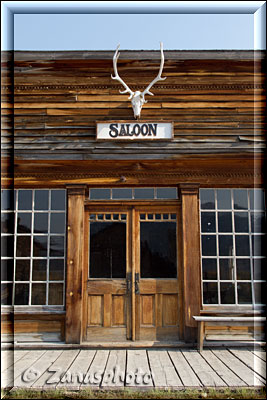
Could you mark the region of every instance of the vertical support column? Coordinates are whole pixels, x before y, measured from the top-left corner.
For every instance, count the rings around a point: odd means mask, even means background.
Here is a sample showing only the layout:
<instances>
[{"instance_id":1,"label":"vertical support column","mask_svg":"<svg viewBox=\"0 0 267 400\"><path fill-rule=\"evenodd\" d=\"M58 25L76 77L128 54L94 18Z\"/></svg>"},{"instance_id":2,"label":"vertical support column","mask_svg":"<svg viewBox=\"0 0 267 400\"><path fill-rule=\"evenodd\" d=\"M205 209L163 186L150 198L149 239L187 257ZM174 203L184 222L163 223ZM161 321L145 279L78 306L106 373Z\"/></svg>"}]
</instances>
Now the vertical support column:
<instances>
[{"instance_id":1,"label":"vertical support column","mask_svg":"<svg viewBox=\"0 0 267 400\"><path fill-rule=\"evenodd\" d=\"M65 339L66 343L80 343L82 338L82 317L83 313L82 307L83 301L83 263L84 241L84 208L85 190L86 186L82 185L74 185L70 186L67 186L68 200L68 213L67 236L67 265L66 288L66 320Z\"/></svg>"},{"instance_id":2,"label":"vertical support column","mask_svg":"<svg viewBox=\"0 0 267 400\"><path fill-rule=\"evenodd\" d=\"M182 203L182 229L183 241L182 245L183 251L183 300L184 340L187 342L194 342L197 338L197 322L192 317L200 314L201 300L201 281L200 258L200 237L199 214L199 202L198 198L199 188L199 184L180 184Z\"/></svg>"}]
</instances>

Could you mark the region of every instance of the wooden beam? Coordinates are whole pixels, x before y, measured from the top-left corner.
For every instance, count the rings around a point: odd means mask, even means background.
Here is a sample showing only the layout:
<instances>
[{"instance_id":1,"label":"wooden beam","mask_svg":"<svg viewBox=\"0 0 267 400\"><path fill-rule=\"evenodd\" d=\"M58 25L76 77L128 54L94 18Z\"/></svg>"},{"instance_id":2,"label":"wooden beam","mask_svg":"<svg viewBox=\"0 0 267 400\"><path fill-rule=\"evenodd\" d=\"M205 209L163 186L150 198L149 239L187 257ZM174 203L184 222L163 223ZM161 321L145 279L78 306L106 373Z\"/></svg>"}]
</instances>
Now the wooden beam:
<instances>
[{"instance_id":1,"label":"wooden beam","mask_svg":"<svg viewBox=\"0 0 267 400\"><path fill-rule=\"evenodd\" d=\"M82 288L83 280L83 262L84 228L84 205L85 191L86 187L83 185L73 185L67 186L68 200L67 249L67 269L66 292L66 320L65 339L66 343L81 343L82 337L82 315L83 317L82 308L83 292Z\"/></svg>"},{"instance_id":2,"label":"wooden beam","mask_svg":"<svg viewBox=\"0 0 267 400\"><path fill-rule=\"evenodd\" d=\"M192 315L199 315L201 306L201 282L200 259L200 243L199 239L200 235L199 220L199 202L198 198L199 188L199 184L181 184L180 186L182 203L182 230L183 240L182 244L183 250L183 283L184 291L183 306L184 328L184 341L189 342L196 341L197 337L197 324Z\"/></svg>"}]
</instances>

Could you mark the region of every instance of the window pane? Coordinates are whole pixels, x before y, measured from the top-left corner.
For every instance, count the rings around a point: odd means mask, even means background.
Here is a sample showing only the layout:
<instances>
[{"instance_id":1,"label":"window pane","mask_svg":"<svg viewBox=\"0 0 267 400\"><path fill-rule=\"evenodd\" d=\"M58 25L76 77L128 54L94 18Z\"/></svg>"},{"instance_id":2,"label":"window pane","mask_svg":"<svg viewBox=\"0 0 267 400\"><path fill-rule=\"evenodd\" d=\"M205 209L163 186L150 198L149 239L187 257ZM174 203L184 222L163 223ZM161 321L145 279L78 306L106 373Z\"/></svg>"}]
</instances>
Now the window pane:
<instances>
[{"instance_id":1,"label":"window pane","mask_svg":"<svg viewBox=\"0 0 267 400\"><path fill-rule=\"evenodd\" d=\"M34 233L48 233L48 214L46 213L35 213L34 216Z\"/></svg>"},{"instance_id":2,"label":"window pane","mask_svg":"<svg viewBox=\"0 0 267 400\"><path fill-rule=\"evenodd\" d=\"M92 222L90 225L90 262L89 269L91 278L125 278L126 274L126 224L121 222Z\"/></svg>"},{"instance_id":3,"label":"window pane","mask_svg":"<svg viewBox=\"0 0 267 400\"><path fill-rule=\"evenodd\" d=\"M202 235L201 239L202 243L202 255L205 256L216 256L216 236L214 235Z\"/></svg>"},{"instance_id":4,"label":"window pane","mask_svg":"<svg viewBox=\"0 0 267 400\"><path fill-rule=\"evenodd\" d=\"M1 305L12 305L12 294L13 284L11 283L4 283L2 284L1 285Z\"/></svg>"},{"instance_id":5,"label":"window pane","mask_svg":"<svg viewBox=\"0 0 267 400\"><path fill-rule=\"evenodd\" d=\"M254 287L255 301L256 304L266 304L266 283L258 282L256 283L254 283Z\"/></svg>"},{"instance_id":6,"label":"window pane","mask_svg":"<svg viewBox=\"0 0 267 400\"><path fill-rule=\"evenodd\" d=\"M1 236L1 256L4 257L13 257L14 255L14 236L12 235L10 236Z\"/></svg>"},{"instance_id":7,"label":"window pane","mask_svg":"<svg viewBox=\"0 0 267 400\"><path fill-rule=\"evenodd\" d=\"M249 232L248 215L248 213L246 212L235 212L234 214L235 228L235 232Z\"/></svg>"},{"instance_id":8,"label":"window pane","mask_svg":"<svg viewBox=\"0 0 267 400\"><path fill-rule=\"evenodd\" d=\"M32 299L31 304L34 305L45 305L46 303L46 284L34 283L32 285Z\"/></svg>"},{"instance_id":9,"label":"window pane","mask_svg":"<svg viewBox=\"0 0 267 400\"><path fill-rule=\"evenodd\" d=\"M8 233L13 234L14 232L14 213L1 213L1 233Z\"/></svg>"},{"instance_id":10,"label":"window pane","mask_svg":"<svg viewBox=\"0 0 267 400\"><path fill-rule=\"evenodd\" d=\"M115 199L131 199L132 197L132 189L128 188L117 188L112 189L112 198Z\"/></svg>"},{"instance_id":11,"label":"window pane","mask_svg":"<svg viewBox=\"0 0 267 400\"><path fill-rule=\"evenodd\" d=\"M30 257L31 255L31 236L17 236L16 253L17 257Z\"/></svg>"},{"instance_id":12,"label":"window pane","mask_svg":"<svg viewBox=\"0 0 267 400\"><path fill-rule=\"evenodd\" d=\"M219 260L220 274L220 280L234 280L234 260L232 259L221 259Z\"/></svg>"},{"instance_id":13,"label":"window pane","mask_svg":"<svg viewBox=\"0 0 267 400\"><path fill-rule=\"evenodd\" d=\"M250 259L236 259L237 278L237 280L250 280L251 278Z\"/></svg>"},{"instance_id":14,"label":"window pane","mask_svg":"<svg viewBox=\"0 0 267 400\"><path fill-rule=\"evenodd\" d=\"M49 284L49 305L63 305L63 284L59 283L53 283Z\"/></svg>"},{"instance_id":15,"label":"window pane","mask_svg":"<svg viewBox=\"0 0 267 400\"><path fill-rule=\"evenodd\" d=\"M33 260L33 261L32 280L35 281L45 281L47 278L47 261L46 259L44 260Z\"/></svg>"},{"instance_id":16,"label":"window pane","mask_svg":"<svg viewBox=\"0 0 267 400\"><path fill-rule=\"evenodd\" d=\"M31 233L31 228L32 214L30 213L18 213L17 218L17 233Z\"/></svg>"},{"instance_id":17,"label":"window pane","mask_svg":"<svg viewBox=\"0 0 267 400\"><path fill-rule=\"evenodd\" d=\"M202 232L216 232L216 226L215 217L215 213L211 212L201 212L201 228Z\"/></svg>"},{"instance_id":18,"label":"window pane","mask_svg":"<svg viewBox=\"0 0 267 400\"><path fill-rule=\"evenodd\" d=\"M212 189L200 189L200 193L201 209L215 209L215 199L214 190Z\"/></svg>"},{"instance_id":19,"label":"window pane","mask_svg":"<svg viewBox=\"0 0 267 400\"><path fill-rule=\"evenodd\" d=\"M220 209L230 209L232 208L231 201L231 191L228 189L217 189L217 208Z\"/></svg>"},{"instance_id":20,"label":"window pane","mask_svg":"<svg viewBox=\"0 0 267 400\"><path fill-rule=\"evenodd\" d=\"M49 280L64 280L64 259L50 259L49 268Z\"/></svg>"},{"instance_id":21,"label":"window pane","mask_svg":"<svg viewBox=\"0 0 267 400\"><path fill-rule=\"evenodd\" d=\"M237 235L235 236L236 254L238 256L248 256L250 255L249 242L249 236L247 235Z\"/></svg>"},{"instance_id":22,"label":"window pane","mask_svg":"<svg viewBox=\"0 0 267 400\"><path fill-rule=\"evenodd\" d=\"M21 260L17 259L16 261L16 265L15 280L18 281L29 281L30 279L30 260Z\"/></svg>"},{"instance_id":23,"label":"window pane","mask_svg":"<svg viewBox=\"0 0 267 400\"><path fill-rule=\"evenodd\" d=\"M49 200L48 202L49 196L49 191L47 190L35 190L34 207L35 210L48 210L49 206Z\"/></svg>"},{"instance_id":24,"label":"window pane","mask_svg":"<svg viewBox=\"0 0 267 400\"><path fill-rule=\"evenodd\" d=\"M14 263L13 259L1 259L1 280L4 281L13 281L14 265Z\"/></svg>"},{"instance_id":25,"label":"window pane","mask_svg":"<svg viewBox=\"0 0 267 400\"><path fill-rule=\"evenodd\" d=\"M177 276L176 267L176 222L170 222L162 223L158 222L140 222L140 235L141 257L140 263L141 265L141 278L174 278Z\"/></svg>"},{"instance_id":26,"label":"window pane","mask_svg":"<svg viewBox=\"0 0 267 400\"><path fill-rule=\"evenodd\" d=\"M253 190L249 190L250 196L250 209L260 210L264 210L265 209L264 192L262 189L255 189Z\"/></svg>"},{"instance_id":27,"label":"window pane","mask_svg":"<svg viewBox=\"0 0 267 400\"><path fill-rule=\"evenodd\" d=\"M64 257L64 236L50 236L50 257Z\"/></svg>"},{"instance_id":28,"label":"window pane","mask_svg":"<svg viewBox=\"0 0 267 400\"><path fill-rule=\"evenodd\" d=\"M110 199L111 195L111 190L109 189L90 189L90 199L93 200Z\"/></svg>"},{"instance_id":29,"label":"window pane","mask_svg":"<svg viewBox=\"0 0 267 400\"><path fill-rule=\"evenodd\" d=\"M260 259L253 259L253 268L254 280L266 280L266 259L262 258Z\"/></svg>"},{"instance_id":30,"label":"window pane","mask_svg":"<svg viewBox=\"0 0 267 400\"><path fill-rule=\"evenodd\" d=\"M2 189L1 192L1 209L4 210L14 210L14 205L15 191L14 191L10 189Z\"/></svg>"},{"instance_id":31,"label":"window pane","mask_svg":"<svg viewBox=\"0 0 267 400\"><path fill-rule=\"evenodd\" d=\"M256 213L251 213L251 231L253 232L260 233L264 233L265 231L265 213L254 212Z\"/></svg>"},{"instance_id":32,"label":"window pane","mask_svg":"<svg viewBox=\"0 0 267 400\"><path fill-rule=\"evenodd\" d=\"M219 235L219 255L222 256L233 256L233 236L229 235Z\"/></svg>"},{"instance_id":33,"label":"window pane","mask_svg":"<svg viewBox=\"0 0 267 400\"><path fill-rule=\"evenodd\" d=\"M33 239L33 256L36 257L47 257L47 236L34 236Z\"/></svg>"},{"instance_id":34,"label":"window pane","mask_svg":"<svg viewBox=\"0 0 267 400\"><path fill-rule=\"evenodd\" d=\"M235 297L234 284L232 283L220 283L221 305L222 304L235 304Z\"/></svg>"},{"instance_id":35,"label":"window pane","mask_svg":"<svg viewBox=\"0 0 267 400\"><path fill-rule=\"evenodd\" d=\"M50 232L53 233L64 233L65 231L65 213L51 213L50 228Z\"/></svg>"},{"instance_id":36,"label":"window pane","mask_svg":"<svg viewBox=\"0 0 267 400\"><path fill-rule=\"evenodd\" d=\"M218 292L217 283L204 282L203 285L203 303L206 304L218 304Z\"/></svg>"},{"instance_id":37,"label":"window pane","mask_svg":"<svg viewBox=\"0 0 267 400\"><path fill-rule=\"evenodd\" d=\"M134 198L137 199L153 199L154 197L154 189L152 188L138 188L134 189Z\"/></svg>"},{"instance_id":38,"label":"window pane","mask_svg":"<svg viewBox=\"0 0 267 400\"><path fill-rule=\"evenodd\" d=\"M265 256L266 252L265 246L263 246L263 244L265 240L265 235L252 235L252 252L254 256Z\"/></svg>"},{"instance_id":39,"label":"window pane","mask_svg":"<svg viewBox=\"0 0 267 400\"><path fill-rule=\"evenodd\" d=\"M218 231L221 232L232 232L232 213L228 212L218 212Z\"/></svg>"},{"instance_id":40,"label":"window pane","mask_svg":"<svg viewBox=\"0 0 267 400\"><path fill-rule=\"evenodd\" d=\"M244 210L248 209L248 195L247 190L241 189L235 189L234 191L233 189L234 197L234 208L237 209L244 209Z\"/></svg>"},{"instance_id":41,"label":"window pane","mask_svg":"<svg viewBox=\"0 0 267 400\"><path fill-rule=\"evenodd\" d=\"M157 198L160 199L177 199L177 188L157 188Z\"/></svg>"},{"instance_id":42,"label":"window pane","mask_svg":"<svg viewBox=\"0 0 267 400\"><path fill-rule=\"evenodd\" d=\"M29 284L24 284L16 283L15 286L15 297L14 304L17 305L28 305L29 301Z\"/></svg>"},{"instance_id":43,"label":"window pane","mask_svg":"<svg viewBox=\"0 0 267 400\"><path fill-rule=\"evenodd\" d=\"M51 190L51 209L54 210L65 210L65 190Z\"/></svg>"},{"instance_id":44,"label":"window pane","mask_svg":"<svg viewBox=\"0 0 267 400\"><path fill-rule=\"evenodd\" d=\"M238 303L241 304L252 304L252 296L251 283L238 283L237 285L237 289Z\"/></svg>"},{"instance_id":45,"label":"window pane","mask_svg":"<svg viewBox=\"0 0 267 400\"><path fill-rule=\"evenodd\" d=\"M203 258L202 261L202 265L203 279L206 280L216 280L217 278L217 259L207 259Z\"/></svg>"},{"instance_id":46,"label":"window pane","mask_svg":"<svg viewBox=\"0 0 267 400\"><path fill-rule=\"evenodd\" d=\"M18 209L21 210L31 210L32 208L32 190L18 190Z\"/></svg>"}]
</instances>

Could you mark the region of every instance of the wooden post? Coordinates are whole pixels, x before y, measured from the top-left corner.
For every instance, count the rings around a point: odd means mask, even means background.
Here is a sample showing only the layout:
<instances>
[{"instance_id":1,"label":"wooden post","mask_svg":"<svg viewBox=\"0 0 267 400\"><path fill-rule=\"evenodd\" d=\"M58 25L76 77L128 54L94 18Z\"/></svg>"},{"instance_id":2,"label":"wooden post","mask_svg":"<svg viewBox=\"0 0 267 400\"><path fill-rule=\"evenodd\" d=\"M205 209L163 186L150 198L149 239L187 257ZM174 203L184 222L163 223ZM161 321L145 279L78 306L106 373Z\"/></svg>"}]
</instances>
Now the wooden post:
<instances>
[{"instance_id":1,"label":"wooden post","mask_svg":"<svg viewBox=\"0 0 267 400\"><path fill-rule=\"evenodd\" d=\"M182 232L183 238L182 242L183 254L183 307L184 331L184 340L187 342L195 342L197 339L197 322L192 317L200 314L201 300L201 282L200 259L200 238L199 215L199 200L198 202L199 185L195 184L180 184L182 203Z\"/></svg>"},{"instance_id":2,"label":"wooden post","mask_svg":"<svg viewBox=\"0 0 267 400\"><path fill-rule=\"evenodd\" d=\"M66 310L65 339L66 343L80 343L82 338L82 302L84 293L83 292L83 263L84 241L84 209L85 187L84 185L73 185L67 186L68 200L68 213L67 236L67 265L66 288Z\"/></svg>"}]
</instances>

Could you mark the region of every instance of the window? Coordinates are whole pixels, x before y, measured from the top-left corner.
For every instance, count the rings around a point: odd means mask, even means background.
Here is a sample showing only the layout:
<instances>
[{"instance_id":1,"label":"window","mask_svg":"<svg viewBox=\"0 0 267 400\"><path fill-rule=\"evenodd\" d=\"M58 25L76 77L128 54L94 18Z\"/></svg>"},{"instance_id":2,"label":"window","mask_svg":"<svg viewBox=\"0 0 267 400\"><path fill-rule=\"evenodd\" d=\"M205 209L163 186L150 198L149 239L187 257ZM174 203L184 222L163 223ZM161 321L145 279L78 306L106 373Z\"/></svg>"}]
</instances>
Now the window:
<instances>
[{"instance_id":1,"label":"window","mask_svg":"<svg viewBox=\"0 0 267 400\"><path fill-rule=\"evenodd\" d=\"M145 200L154 199L158 200L169 199L178 199L177 191L177 187L163 187L153 188L149 188L91 188L89 191L89 199L92 200Z\"/></svg>"},{"instance_id":2,"label":"window","mask_svg":"<svg viewBox=\"0 0 267 400\"><path fill-rule=\"evenodd\" d=\"M200 189L201 237L203 305L259 305L264 303L262 293L264 293L264 286L266 280L265 251L263 244L265 228L265 210L264 191L260 189Z\"/></svg>"},{"instance_id":3,"label":"window","mask_svg":"<svg viewBox=\"0 0 267 400\"><path fill-rule=\"evenodd\" d=\"M1 235L2 247L1 268L2 276L1 291L2 305L47 306L62 306L64 302L65 256L65 230L66 208L66 190L55 189L51 190L47 189L19 189L17 190L2 190Z\"/></svg>"}]
</instances>

